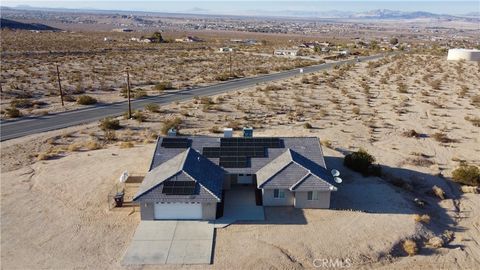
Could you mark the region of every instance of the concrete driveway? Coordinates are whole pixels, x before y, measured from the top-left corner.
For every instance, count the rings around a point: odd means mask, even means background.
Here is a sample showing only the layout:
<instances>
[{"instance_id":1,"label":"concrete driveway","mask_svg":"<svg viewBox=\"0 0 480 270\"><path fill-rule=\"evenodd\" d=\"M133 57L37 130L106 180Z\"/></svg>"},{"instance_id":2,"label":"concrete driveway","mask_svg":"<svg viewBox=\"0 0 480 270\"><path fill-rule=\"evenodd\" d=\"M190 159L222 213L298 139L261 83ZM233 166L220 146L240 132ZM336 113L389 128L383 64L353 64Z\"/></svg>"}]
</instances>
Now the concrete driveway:
<instances>
[{"instance_id":1,"label":"concrete driveway","mask_svg":"<svg viewBox=\"0 0 480 270\"><path fill-rule=\"evenodd\" d=\"M137 228L131 243L126 252L123 259L123 264L127 265L156 264L210 264L212 257L212 250L214 231L214 226L206 221L141 221Z\"/></svg>"}]
</instances>

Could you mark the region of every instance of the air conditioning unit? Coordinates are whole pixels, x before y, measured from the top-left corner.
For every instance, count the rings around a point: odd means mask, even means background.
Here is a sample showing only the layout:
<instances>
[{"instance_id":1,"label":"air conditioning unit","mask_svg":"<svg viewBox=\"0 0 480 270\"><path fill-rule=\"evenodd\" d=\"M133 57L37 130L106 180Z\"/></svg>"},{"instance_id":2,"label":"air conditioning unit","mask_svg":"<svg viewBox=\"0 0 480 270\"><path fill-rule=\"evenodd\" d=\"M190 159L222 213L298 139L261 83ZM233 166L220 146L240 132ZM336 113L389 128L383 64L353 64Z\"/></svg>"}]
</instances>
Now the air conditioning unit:
<instances>
[{"instance_id":1,"label":"air conditioning unit","mask_svg":"<svg viewBox=\"0 0 480 270\"><path fill-rule=\"evenodd\" d=\"M251 127L244 127L243 130L243 137L248 138L254 137L253 136L253 128Z\"/></svg>"},{"instance_id":2,"label":"air conditioning unit","mask_svg":"<svg viewBox=\"0 0 480 270\"><path fill-rule=\"evenodd\" d=\"M231 128L224 128L224 138L231 138L233 135L233 129Z\"/></svg>"},{"instance_id":3,"label":"air conditioning unit","mask_svg":"<svg viewBox=\"0 0 480 270\"><path fill-rule=\"evenodd\" d=\"M174 137L178 134L177 133L176 129L171 128L171 129L168 130L167 136L170 137Z\"/></svg>"}]
</instances>

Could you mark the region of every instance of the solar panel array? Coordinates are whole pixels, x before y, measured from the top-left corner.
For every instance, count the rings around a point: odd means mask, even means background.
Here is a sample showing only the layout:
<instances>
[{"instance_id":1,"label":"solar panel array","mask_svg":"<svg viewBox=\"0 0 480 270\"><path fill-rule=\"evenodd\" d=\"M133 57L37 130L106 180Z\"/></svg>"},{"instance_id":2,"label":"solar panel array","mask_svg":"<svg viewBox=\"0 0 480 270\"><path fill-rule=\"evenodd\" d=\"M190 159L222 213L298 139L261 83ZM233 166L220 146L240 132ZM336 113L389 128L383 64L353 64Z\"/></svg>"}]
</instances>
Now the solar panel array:
<instances>
[{"instance_id":1,"label":"solar panel array","mask_svg":"<svg viewBox=\"0 0 480 270\"><path fill-rule=\"evenodd\" d=\"M162 192L163 193L167 195L193 195L193 194L195 190L195 181L168 181L163 183L163 187Z\"/></svg>"},{"instance_id":2,"label":"solar panel array","mask_svg":"<svg viewBox=\"0 0 480 270\"><path fill-rule=\"evenodd\" d=\"M191 143L192 142L188 139L186 138L163 138L162 141L161 146L165 148L186 148L190 147Z\"/></svg>"},{"instance_id":3,"label":"solar panel array","mask_svg":"<svg viewBox=\"0 0 480 270\"><path fill-rule=\"evenodd\" d=\"M267 137L261 138L249 138L242 137L238 138L221 138L220 143L220 147L203 147L203 156L210 158L220 158L219 165L225 168L244 168L248 167L248 159L253 157L258 158L267 157L267 148L283 148L282 141L278 138L271 138Z\"/></svg>"}]
</instances>

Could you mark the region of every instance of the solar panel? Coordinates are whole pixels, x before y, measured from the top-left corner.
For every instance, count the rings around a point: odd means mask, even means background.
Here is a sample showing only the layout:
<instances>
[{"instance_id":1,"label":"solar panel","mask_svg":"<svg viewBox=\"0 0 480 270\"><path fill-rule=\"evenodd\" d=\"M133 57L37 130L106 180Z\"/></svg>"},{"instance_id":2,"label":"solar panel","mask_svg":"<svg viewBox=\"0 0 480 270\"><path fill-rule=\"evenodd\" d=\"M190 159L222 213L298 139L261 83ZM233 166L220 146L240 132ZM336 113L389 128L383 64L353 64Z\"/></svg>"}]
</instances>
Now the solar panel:
<instances>
[{"instance_id":1,"label":"solar panel","mask_svg":"<svg viewBox=\"0 0 480 270\"><path fill-rule=\"evenodd\" d=\"M208 158L220 158L219 165L225 168L243 168L248 167L248 158L262 158L267 157L267 148L281 148L283 147L281 139L269 137L257 138L246 138L243 137L239 138L220 138L220 147L203 147L203 155Z\"/></svg>"},{"instance_id":2,"label":"solar panel","mask_svg":"<svg viewBox=\"0 0 480 270\"><path fill-rule=\"evenodd\" d=\"M232 156L230 157L220 157L219 165L225 168L244 168L248 167L248 162L247 157L243 156Z\"/></svg>"},{"instance_id":3,"label":"solar panel","mask_svg":"<svg viewBox=\"0 0 480 270\"><path fill-rule=\"evenodd\" d=\"M191 142L189 139L185 138L163 138L162 141L161 146L165 148L186 148L190 147Z\"/></svg>"},{"instance_id":4,"label":"solar panel","mask_svg":"<svg viewBox=\"0 0 480 270\"><path fill-rule=\"evenodd\" d=\"M191 195L193 194L195 190L195 186L196 182L194 181L168 181L163 183L163 187L162 192L163 193L167 195Z\"/></svg>"}]
</instances>

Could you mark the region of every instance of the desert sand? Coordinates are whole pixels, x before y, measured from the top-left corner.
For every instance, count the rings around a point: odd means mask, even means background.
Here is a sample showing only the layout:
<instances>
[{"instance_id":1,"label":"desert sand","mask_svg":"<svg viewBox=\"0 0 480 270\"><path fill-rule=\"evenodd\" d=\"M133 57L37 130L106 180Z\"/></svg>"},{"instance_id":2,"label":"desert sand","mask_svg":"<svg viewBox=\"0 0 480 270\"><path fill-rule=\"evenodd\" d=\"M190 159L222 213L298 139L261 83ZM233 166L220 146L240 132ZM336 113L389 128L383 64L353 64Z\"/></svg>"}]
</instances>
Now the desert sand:
<instances>
[{"instance_id":1,"label":"desert sand","mask_svg":"<svg viewBox=\"0 0 480 270\"><path fill-rule=\"evenodd\" d=\"M140 269L136 267L123 267L120 262L139 221L139 213L130 209L108 211L107 196L122 171L126 169L139 174L146 172L154 149L153 138L167 121L177 117L181 119L180 133L211 135L226 127L254 126L254 136L317 136L323 143L327 167L341 170L344 181L332 198L332 210L298 210L272 207L266 209L267 219L264 223L239 223L217 230L213 265L179 266L146 266L141 269L189 268L194 269L312 269L316 259L338 259L351 262L354 268L397 269L412 268L433 269L476 269L480 263L480 195L460 193L459 185L447 179L461 162L480 165L479 128L475 121L480 115L479 105L480 73L478 64L462 62L448 63L443 56L419 55L404 55L371 63L363 63L220 95L162 107L159 112L145 112L146 122L120 119L123 129L116 131L114 140L105 141L105 133L97 127L97 123L2 142L1 203L1 262L5 269L47 268L64 269L92 268L99 269ZM363 148L374 155L386 173L385 177L364 177L343 167L342 162L344 154ZM419 255L407 256L400 246L407 239L414 239L419 247ZM447 244L439 249L425 245L431 237L451 235ZM447 196L443 200L431 194L433 184L441 187ZM428 214L431 219L429 223L416 222L413 214ZM88 150L87 141L96 141L102 149ZM420 209L413 201L416 197L426 201L426 206ZM420 136L416 138L406 136L405 131L415 130ZM120 148L125 141L133 142L134 148ZM38 160L37 154L49 153L47 160ZM70 144L78 144L79 148L67 149Z\"/></svg>"}]
</instances>

